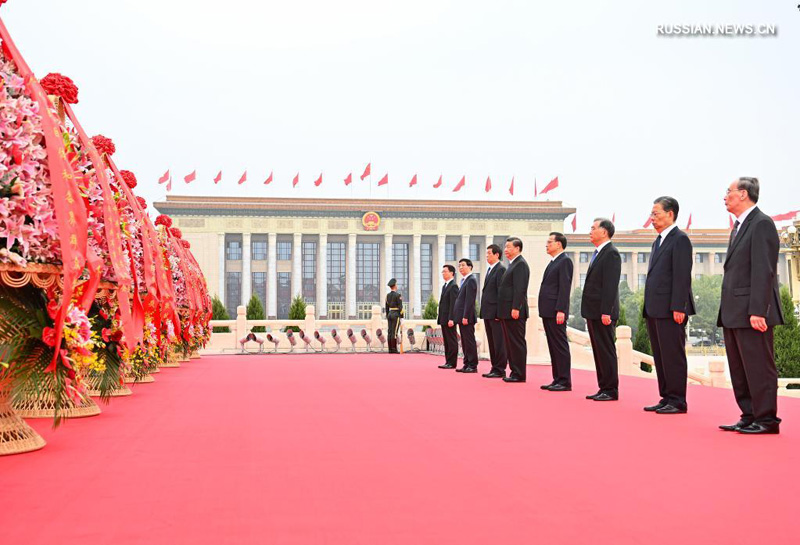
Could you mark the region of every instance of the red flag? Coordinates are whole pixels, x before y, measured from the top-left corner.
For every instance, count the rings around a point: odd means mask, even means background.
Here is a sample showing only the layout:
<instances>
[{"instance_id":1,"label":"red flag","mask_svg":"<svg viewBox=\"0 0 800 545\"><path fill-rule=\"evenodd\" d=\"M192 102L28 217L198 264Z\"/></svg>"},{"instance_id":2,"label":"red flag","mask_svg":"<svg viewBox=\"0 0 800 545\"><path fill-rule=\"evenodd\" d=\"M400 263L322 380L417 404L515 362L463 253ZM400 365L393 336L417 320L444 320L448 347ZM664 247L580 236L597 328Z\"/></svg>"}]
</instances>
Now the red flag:
<instances>
[{"instance_id":1,"label":"red flag","mask_svg":"<svg viewBox=\"0 0 800 545\"><path fill-rule=\"evenodd\" d=\"M213 180L215 184L217 184L221 181L222 177L222 171L219 171L217 175Z\"/></svg>"},{"instance_id":2,"label":"red flag","mask_svg":"<svg viewBox=\"0 0 800 545\"><path fill-rule=\"evenodd\" d=\"M167 183L167 181L171 178L169 169L159 178L158 183L161 184Z\"/></svg>"},{"instance_id":3,"label":"red flag","mask_svg":"<svg viewBox=\"0 0 800 545\"><path fill-rule=\"evenodd\" d=\"M314 183L315 186L320 186L322 182L322 172L319 177Z\"/></svg>"},{"instance_id":4,"label":"red flag","mask_svg":"<svg viewBox=\"0 0 800 545\"><path fill-rule=\"evenodd\" d=\"M247 181L247 172L246 169L238 181L238 183L236 184L240 185Z\"/></svg>"},{"instance_id":5,"label":"red flag","mask_svg":"<svg viewBox=\"0 0 800 545\"><path fill-rule=\"evenodd\" d=\"M577 224L577 214L575 214L572 221L572 226L573 234L576 230Z\"/></svg>"},{"instance_id":6,"label":"red flag","mask_svg":"<svg viewBox=\"0 0 800 545\"><path fill-rule=\"evenodd\" d=\"M413 186L417 185L417 175L415 174L412 178L409 184L409 187L413 187Z\"/></svg>"},{"instance_id":7,"label":"red flag","mask_svg":"<svg viewBox=\"0 0 800 545\"><path fill-rule=\"evenodd\" d=\"M650 216L648 216L647 220L643 226L644 229L649 228L652 224L652 217Z\"/></svg>"},{"instance_id":8,"label":"red flag","mask_svg":"<svg viewBox=\"0 0 800 545\"><path fill-rule=\"evenodd\" d=\"M189 184L190 183L196 179L196 170L184 177L185 183Z\"/></svg>"},{"instance_id":9,"label":"red flag","mask_svg":"<svg viewBox=\"0 0 800 545\"><path fill-rule=\"evenodd\" d=\"M690 216L689 216L686 228L686 230L689 230L691 228L692 222L692 215L690 212Z\"/></svg>"},{"instance_id":10,"label":"red flag","mask_svg":"<svg viewBox=\"0 0 800 545\"><path fill-rule=\"evenodd\" d=\"M782 221L793 220L798 213L800 213L800 210L791 211L786 213L770 216L773 221Z\"/></svg>"},{"instance_id":11,"label":"red flag","mask_svg":"<svg viewBox=\"0 0 800 545\"><path fill-rule=\"evenodd\" d=\"M512 180L509 188L509 192L512 196L514 193L514 177L512 177Z\"/></svg>"},{"instance_id":12,"label":"red flag","mask_svg":"<svg viewBox=\"0 0 800 545\"><path fill-rule=\"evenodd\" d=\"M465 176L462 176L462 179L461 179L453 190L453 192L456 192L461 190L465 185Z\"/></svg>"},{"instance_id":13,"label":"red flag","mask_svg":"<svg viewBox=\"0 0 800 545\"><path fill-rule=\"evenodd\" d=\"M441 174L436 184L433 185L433 188L438 188L442 185L443 181L443 176L442 178Z\"/></svg>"},{"instance_id":14,"label":"red flag","mask_svg":"<svg viewBox=\"0 0 800 545\"><path fill-rule=\"evenodd\" d=\"M367 176L371 175L371 163L368 163L366 166L364 171L361 177L362 182Z\"/></svg>"},{"instance_id":15,"label":"red flag","mask_svg":"<svg viewBox=\"0 0 800 545\"><path fill-rule=\"evenodd\" d=\"M299 174L298 172L294 178L292 183L293 187L297 187L296 186L299 182Z\"/></svg>"},{"instance_id":16,"label":"red flag","mask_svg":"<svg viewBox=\"0 0 800 545\"><path fill-rule=\"evenodd\" d=\"M267 179L265 180L264 185L266 185L270 184L273 180L273 173L271 170L271 172Z\"/></svg>"},{"instance_id":17,"label":"red flag","mask_svg":"<svg viewBox=\"0 0 800 545\"><path fill-rule=\"evenodd\" d=\"M541 194L544 194L558 187L559 185L558 177L555 177L554 179L549 182L541 192Z\"/></svg>"},{"instance_id":18,"label":"red flag","mask_svg":"<svg viewBox=\"0 0 800 545\"><path fill-rule=\"evenodd\" d=\"M352 183L352 172L348 174L348 175L344 180L345 185L349 185L348 186Z\"/></svg>"},{"instance_id":19,"label":"red flag","mask_svg":"<svg viewBox=\"0 0 800 545\"><path fill-rule=\"evenodd\" d=\"M729 217L729 229L732 230L734 226L734 221L732 216L730 214Z\"/></svg>"},{"instance_id":20,"label":"red flag","mask_svg":"<svg viewBox=\"0 0 800 545\"><path fill-rule=\"evenodd\" d=\"M389 184L388 183L388 174L387 172L380 180L377 185L380 186Z\"/></svg>"},{"instance_id":21,"label":"red flag","mask_svg":"<svg viewBox=\"0 0 800 545\"><path fill-rule=\"evenodd\" d=\"M615 224L616 224L616 216L615 211L612 216L612 223Z\"/></svg>"},{"instance_id":22,"label":"red flag","mask_svg":"<svg viewBox=\"0 0 800 545\"><path fill-rule=\"evenodd\" d=\"M167 183L166 189L168 193L169 192L170 192L172 188L172 178L170 177Z\"/></svg>"},{"instance_id":23,"label":"red flag","mask_svg":"<svg viewBox=\"0 0 800 545\"><path fill-rule=\"evenodd\" d=\"M486 183L485 186L485 192L487 192L491 191L492 186L490 177L487 177Z\"/></svg>"},{"instance_id":24,"label":"red flag","mask_svg":"<svg viewBox=\"0 0 800 545\"><path fill-rule=\"evenodd\" d=\"M535 181L534 188L535 198L538 197L537 181L535 177Z\"/></svg>"}]
</instances>

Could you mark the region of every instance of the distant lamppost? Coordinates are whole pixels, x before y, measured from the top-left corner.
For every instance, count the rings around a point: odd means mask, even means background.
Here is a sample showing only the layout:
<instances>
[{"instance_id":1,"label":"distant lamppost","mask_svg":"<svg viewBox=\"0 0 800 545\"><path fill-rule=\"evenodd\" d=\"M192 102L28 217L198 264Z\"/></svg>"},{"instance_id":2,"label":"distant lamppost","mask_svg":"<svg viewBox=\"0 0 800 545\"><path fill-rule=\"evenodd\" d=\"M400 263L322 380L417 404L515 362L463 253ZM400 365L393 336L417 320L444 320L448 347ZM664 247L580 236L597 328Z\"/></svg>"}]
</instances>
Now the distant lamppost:
<instances>
[{"instance_id":1,"label":"distant lamppost","mask_svg":"<svg viewBox=\"0 0 800 545\"><path fill-rule=\"evenodd\" d=\"M796 218L793 224L788 226L781 232L780 236L782 244L790 251L787 254L787 266L789 273L789 287L793 300L797 304L800 300L800 218Z\"/></svg>"}]
</instances>

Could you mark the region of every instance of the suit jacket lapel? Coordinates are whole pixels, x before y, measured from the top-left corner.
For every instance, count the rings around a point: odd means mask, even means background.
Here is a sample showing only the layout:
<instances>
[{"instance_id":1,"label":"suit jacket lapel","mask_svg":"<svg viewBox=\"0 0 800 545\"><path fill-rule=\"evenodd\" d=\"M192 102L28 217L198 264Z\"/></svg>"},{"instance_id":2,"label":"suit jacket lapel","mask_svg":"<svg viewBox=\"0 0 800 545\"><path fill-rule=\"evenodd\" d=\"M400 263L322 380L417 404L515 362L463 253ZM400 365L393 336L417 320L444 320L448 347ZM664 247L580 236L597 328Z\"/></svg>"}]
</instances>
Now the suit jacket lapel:
<instances>
[{"instance_id":1,"label":"suit jacket lapel","mask_svg":"<svg viewBox=\"0 0 800 545\"><path fill-rule=\"evenodd\" d=\"M651 254L651 259L648 266L648 272L653 269L654 264L660 257L667 246L672 243L675 237L672 236L674 232L678 230L678 227L674 227L663 239L659 248L655 254ZM654 244L655 247L655 241Z\"/></svg>"},{"instance_id":2,"label":"suit jacket lapel","mask_svg":"<svg viewBox=\"0 0 800 545\"><path fill-rule=\"evenodd\" d=\"M744 221L740 226L736 236L726 255L725 264L726 264L735 250L750 224L753 218L759 211L758 207L755 207L747 216Z\"/></svg>"}]
</instances>

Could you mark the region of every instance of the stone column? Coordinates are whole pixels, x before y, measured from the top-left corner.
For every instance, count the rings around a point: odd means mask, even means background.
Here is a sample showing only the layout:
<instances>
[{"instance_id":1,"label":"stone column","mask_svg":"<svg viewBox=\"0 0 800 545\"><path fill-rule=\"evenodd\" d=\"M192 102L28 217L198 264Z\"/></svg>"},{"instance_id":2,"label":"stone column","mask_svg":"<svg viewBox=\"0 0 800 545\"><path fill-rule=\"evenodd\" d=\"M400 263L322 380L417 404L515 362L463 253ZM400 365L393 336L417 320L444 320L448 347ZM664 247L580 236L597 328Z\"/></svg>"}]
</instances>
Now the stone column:
<instances>
[{"instance_id":1,"label":"stone column","mask_svg":"<svg viewBox=\"0 0 800 545\"><path fill-rule=\"evenodd\" d=\"M469 251L470 235L461 235L461 256L456 255L457 259L465 258L469 258Z\"/></svg>"},{"instance_id":2,"label":"stone column","mask_svg":"<svg viewBox=\"0 0 800 545\"><path fill-rule=\"evenodd\" d=\"M580 252L574 251L572 253L572 257L574 268L572 287L573 289L580 286Z\"/></svg>"},{"instance_id":3,"label":"stone column","mask_svg":"<svg viewBox=\"0 0 800 545\"><path fill-rule=\"evenodd\" d=\"M249 302L252 292L251 256L251 233L243 233L242 274L242 304L246 307Z\"/></svg>"},{"instance_id":4,"label":"stone column","mask_svg":"<svg viewBox=\"0 0 800 545\"><path fill-rule=\"evenodd\" d=\"M438 301L444 282L441 273L442 268L445 263L445 251L446 235L437 235L437 253L438 261L433 264L433 273L436 279L436 285L437 287L435 297Z\"/></svg>"},{"instance_id":5,"label":"stone column","mask_svg":"<svg viewBox=\"0 0 800 545\"><path fill-rule=\"evenodd\" d=\"M384 264L383 268L385 272L381 275L382 279L382 285L379 293L385 295L389 288L387 287L388 280L393 277L393 254L392 250L393 242L393 235L387 232L384 236Z\"/></svg>"},{"instance_id":6,"label":"stone column","mask_svg":"<svg viewBox=\"0 0 800 545\"><path fill-rule=\"evenodd\" d=\"M293 298L298 295L302 295L302 234L296 232L293 237L292 272L292 284L291 289Z\"/></svg>"},{"instance_id":7,"label":"stone column","mask_svg":"<svg viewBox=\"0 0 800 545\"><path fill-rule=\"evenodd\" d=\"M631 266L633 279L629 284L630 289L635 292L639 289L638 268L638 260L639 252L632 252L631 254L632 268Z\"/></svg>"},{"instance_id":8,"label":"stone column","mask_svg":"<svg viewBox=\"0 0 800 545\"><path fill-rule=\"evenodd\" d=\"M422 301L421 286L421 234L413 234L413 271L411 287L413 298L409 297L409 301L413 303L413 312L406 312L406 316L413 316L415 318L421 318L424 302Z\"/></svg>"},{"instance_id":9,"label":"stone column","mask_svg":"<svg viewBox=\"0 0 800 545\"><path fill-rule=\"evenodd\" d=\"M268 233L268 268L267 291L267 313L268 319L273 320L277 319L277 233Z\"/></svg>"},{"instance_id":10,"label":"stone column","mask_svg":"<svg viewBox=\"0 0 800 545\"><path fill-rule=\"evenodd\" d=\"M225 233L219 233L218 237L219 243L219 274L218 295L224 307L225 304L225 268L226 258L225 237Z\"/></svg>"},{"instance_id":11,"label":"stone column","mask_svg":"<svg viewBox=\"0 0 800 545\"><path fill-rule=\"evenodd\" d=\"M347 260L347 269L346 274L347 278L346 289L346 295L348 319L352 320L356 319L357 310L356 293L356 242L357 236L354 232L348 235Z\"/></svg>"},{"instance_id":12,"label":"stone column","mask_svg":"<svg viewBox=\"0 0 800 545\"><path fill-rule=\"evenodd\" d=\"M317 284L316 288L317 296L316 307L318 310L319 319L325 319L327 316L327 234L319 234L317 269Z\"/></svg>"}]
</instances>

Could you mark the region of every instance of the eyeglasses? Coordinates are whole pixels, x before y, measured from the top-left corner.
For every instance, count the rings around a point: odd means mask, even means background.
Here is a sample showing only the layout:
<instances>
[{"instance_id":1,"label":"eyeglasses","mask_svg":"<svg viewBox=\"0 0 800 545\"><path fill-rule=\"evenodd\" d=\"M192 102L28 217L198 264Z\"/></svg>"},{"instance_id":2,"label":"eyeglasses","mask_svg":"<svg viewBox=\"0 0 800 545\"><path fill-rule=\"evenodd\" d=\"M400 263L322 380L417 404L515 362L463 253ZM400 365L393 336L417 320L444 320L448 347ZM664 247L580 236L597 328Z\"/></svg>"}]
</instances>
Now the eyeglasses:
<instances>
[{"instance_id":1,"label":"eyeglasses","mask_svg":"<svg viewBox=\"0 0 800 545\"><path fill-rule=\"evenodd\" d=\"M726 196L730 194L731 192L738 191L746 191L746 189L736 189L732 190L729 188L727 189L726 190Z\"/></svg>"}]
</instances>

